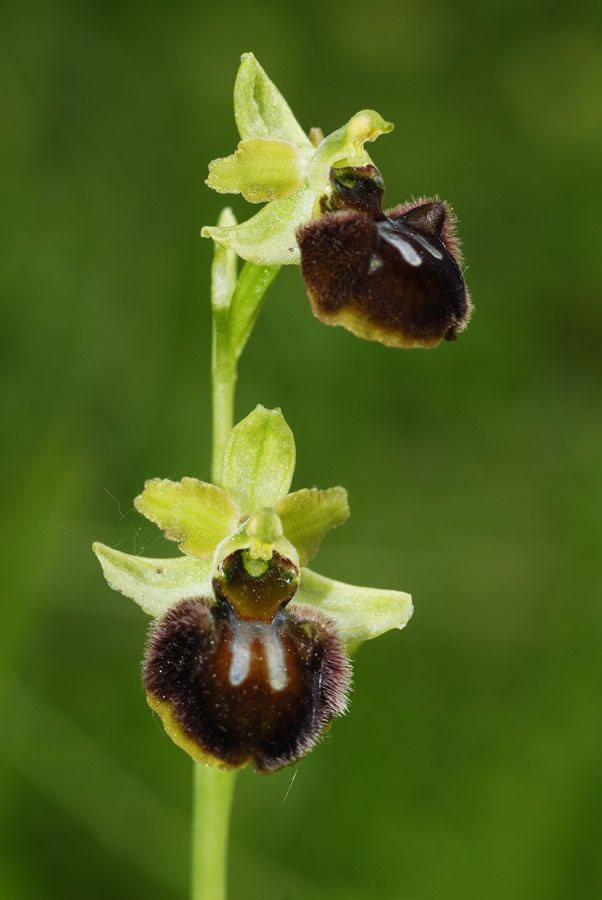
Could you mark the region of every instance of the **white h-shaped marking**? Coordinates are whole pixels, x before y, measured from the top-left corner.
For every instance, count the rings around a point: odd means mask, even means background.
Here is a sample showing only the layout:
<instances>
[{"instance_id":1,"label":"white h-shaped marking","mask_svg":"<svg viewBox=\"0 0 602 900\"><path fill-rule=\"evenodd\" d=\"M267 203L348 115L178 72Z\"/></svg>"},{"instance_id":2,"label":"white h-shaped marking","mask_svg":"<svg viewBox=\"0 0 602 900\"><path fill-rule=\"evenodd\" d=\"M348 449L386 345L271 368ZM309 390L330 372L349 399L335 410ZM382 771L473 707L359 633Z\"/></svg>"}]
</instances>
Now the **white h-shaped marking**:
<instances>
[{"instance_id":1,"label":"white h-shaped marking","mask_svg":"<svg viewBox=\"0 0 602 900\"><path fill-rule=\"evenodd\" d=\"M281 691L286 687L288 680L284 651L281 640L274 626L261 623L250 623L238 622L234 628L234 635L232 643L232 655L229 673L230 684L235 687L241 685L248 678L251 662L251 642L257 638L263 646L265 654L264 658L267 664L269 681L272 690Z\"/></svg>"}]
</instances>

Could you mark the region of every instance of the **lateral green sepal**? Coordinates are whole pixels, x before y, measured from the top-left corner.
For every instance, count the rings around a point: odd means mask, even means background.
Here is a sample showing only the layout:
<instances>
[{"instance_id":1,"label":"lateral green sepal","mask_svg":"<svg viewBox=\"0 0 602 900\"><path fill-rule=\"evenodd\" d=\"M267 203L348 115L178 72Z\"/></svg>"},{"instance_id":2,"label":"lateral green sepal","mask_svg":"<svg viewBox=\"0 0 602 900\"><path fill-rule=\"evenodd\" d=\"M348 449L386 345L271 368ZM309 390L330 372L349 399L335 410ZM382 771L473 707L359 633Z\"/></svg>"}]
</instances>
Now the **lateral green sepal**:
<instances>
[{"instance_id":1,"label":"lateral green sepal","mask_svg":"<svg viewBox=\"0 0 602 900\"><path fill-rule=\"evenodd\" d=\"M315 607L333 620L341 638L348 644L356 644L376 637L392 629L403 629L413 613L412 596L404 592L349 585L320 575L304 567L301 571L299 589L290 605L307 605Z\"/></svg>"},{"instance_id":2,"label":"lateral green sepal","mask_svg":"<svg viewBox=\"0 0 602 900\"><path fill-rule=\"evenodd\" d=\"M200 560L185 556L172 559L157 559L130 555L96 542L93 546L93 550L101 564L105 578L111 588L134 600L150 616L161 616L173 605L181 600L196 597L212 598L212 580L213 560Z\"/></svg>"},{"instance_id":3,"label":"lateral green sepal","mask_svg":"<svg viewBox=\"0 0 602 900\"><path fill-rule=\"evenodd\" d=\"M270 266L296 264L301 260L295 234L298 227L311 219L314 202L314 192L308 188L306 180L298 192L287 198L272 201L265 206L249 219L233 227L204 226L201 231L201 236L210 238L225 247L234 251L242 258L258 265ZM325 182L323 189L324 193L327 186Z\"/></svg>"}]
</instances>

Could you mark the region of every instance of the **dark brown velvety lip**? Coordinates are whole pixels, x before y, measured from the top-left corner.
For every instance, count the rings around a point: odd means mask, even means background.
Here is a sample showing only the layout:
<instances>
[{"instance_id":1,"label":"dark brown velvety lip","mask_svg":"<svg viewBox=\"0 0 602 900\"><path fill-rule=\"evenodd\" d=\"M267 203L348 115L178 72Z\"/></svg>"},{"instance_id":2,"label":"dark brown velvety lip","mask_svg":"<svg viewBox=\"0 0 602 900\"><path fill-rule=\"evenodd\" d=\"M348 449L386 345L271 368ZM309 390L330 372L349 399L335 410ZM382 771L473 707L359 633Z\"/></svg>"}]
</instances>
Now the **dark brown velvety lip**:
<instances>
[{"instance_id":1,"label":"dark brown velvety lip","mask_svg":"<svg viewBox=\"0 0 602 900\"><path fill-rule=\"evenodd\" d=\"M200 762L215 762L225 768L238 768L250 762L259 772L270 772L299 760L311 749L334 716L345 711L350 680L350 665L332 621L311 608L280 609L270 621L266 614L262 619L241 618L233 601L223 596L217 603L205 597L181 601L153 624L144 662L143 677L150 705L159 713L170 736ZM290 562L279 559L262 583L271 597L261 608L265 611L278 598L282 608L282 596L288 576L278 577ZM238 559L230 561L220 590L236 587L240 601L240 584L246 582L248 576ZM247 613L249 604L245 595L243 607Z\"/></svg>"},{"instance_id":2,"label":"dark brown velvety lip","mask_svg":"<svg viewBox=\"0 0 602 900\"><path fill-rule=\"evenodd\" d=\"M468 322L471 306L459 262L460 258L454 231L454 216L447 205L438 200L427 200L397 208L386 214L382 212L382 180L375 167L361 167L354 187L353 169L343 169L342 182L333 181L333 191L322 209L331 211L298 229L297 238L301 253L301 267L313 313L326 324L341 325L361 337L397 347L434 347L444 340L454 340Z\"/></svg>"}]
</instances>

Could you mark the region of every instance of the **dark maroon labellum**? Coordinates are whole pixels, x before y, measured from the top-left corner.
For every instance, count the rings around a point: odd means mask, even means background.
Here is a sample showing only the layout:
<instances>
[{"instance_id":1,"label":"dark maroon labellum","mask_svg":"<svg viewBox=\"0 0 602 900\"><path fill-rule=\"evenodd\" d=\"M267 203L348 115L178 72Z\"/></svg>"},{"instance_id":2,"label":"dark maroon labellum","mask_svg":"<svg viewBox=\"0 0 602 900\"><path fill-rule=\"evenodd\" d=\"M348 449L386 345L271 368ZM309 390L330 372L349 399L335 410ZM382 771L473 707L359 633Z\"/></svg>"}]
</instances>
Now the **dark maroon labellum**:
<instances>
[{"instance_id":1,"label":"dark maroon labellum","mask_svg":"<svg viewBox=\"0 0 602 900\"><path fill-rule=\"evenodd\" d=\"M300 228L297 237L301 253L301 267L314 314L328 324L341 325L359 336L395 347L434 347L444 340L454 340L468 322L471 306L459 263L461 259L454 231L455 220L448 206L435 199L398 207L386 213L382 211L383 183L379 172L372 166L331 171L331 195L321 203L325 215Z\"/></svg>"},{"instance_id":2,"label":"dark maroon labellum","mask_svg":"<svg viewBox=\"0 0 602 900\"><path fill-rule=\"evenodd\" d=\"M236 551L221 564L213 586L217 600L202 598L181 601L156 622L150 634L144 665L144 679L150 705L158 711L170 736L197 760L235 769L251 762L259 772L269 772L300 760L314 745L334 716L345 711L350 677L349 661L329 619L309 607L285 608L297 589L298 573L294 564L275 553L268 562L249 561L245 551Z\"/></svg>"}]
</instances>

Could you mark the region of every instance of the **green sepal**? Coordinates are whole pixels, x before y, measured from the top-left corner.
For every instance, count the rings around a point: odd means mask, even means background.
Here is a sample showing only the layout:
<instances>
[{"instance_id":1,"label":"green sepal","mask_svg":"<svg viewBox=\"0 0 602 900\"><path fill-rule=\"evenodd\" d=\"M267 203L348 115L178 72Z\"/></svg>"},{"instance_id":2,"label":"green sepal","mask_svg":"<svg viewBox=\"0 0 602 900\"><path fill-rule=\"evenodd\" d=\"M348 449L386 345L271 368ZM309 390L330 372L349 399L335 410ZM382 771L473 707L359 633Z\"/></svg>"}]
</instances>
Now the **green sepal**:
<instances>
[{"instance_id":1,"label":"green sepal","mask_svg":"<svg viewBox=\"0 0 602 900\"><path fill-rule=\"evenodd\" d=\"M326 490L305 489L289 494L277 503L276 510L282 523L284 535L296 548L299 554L301 565L305 566L315 555L322 540L327 531L344 523L349 516L349 510L346 490L340 486Z\"/></svg>"},{"instance_id":2,"label":"green sepal","mask_svg":"<svg viewBox=\"0 0 602 900\"><path fill-rule=\"evenodd\" d=\"M133 501L137 510L161 528L167 538L178 542L183 553L200 559L211 558L217 545L236 528L240 517L240 512L236 504L228 494L217 486L191 478L184 478L179 482L155 478L146 481L144 491Z\"/></svg>"},{"instance_id":3,"label":"green sepal","mask_svg":"<svg viewBox=\"0 0 602 900\"><path fill-rule=\"evenodd\" d=\"M181 600L196 597L212 598L212 582L213 560L201 560L184 556L172 559L156 559L130 555L96 542L92 547L101 564L105 578L110 587L133 600L150 616L161 616L173 605Z\"/></svg>"},{"instance_id":4,"label":"green sepal","mask_svg":"<svg viewBox=\"0 0 602 900\"><path fill-rule=\"evenodd\" d=\"M251 514L263 507L273 507L288 492L295 467L295 446L293 434L279 409L269 410L259 404L250 414L233 428L225 448L221 479L223 487L237 502L243 514Z\"/></svg>"},{"instance_id":5,"label":"green sepal","mask_svg":"<svg viewBox=\"0 0 602 900\"><path fill-rule=\"evenodd\" d=\"M273 138L289 141L300 147L312 147L311 143L294 116L290 108L277 88L269 78L252 53L246 53L242 56L234 87L234 114L241 140L254 137L263 138Z\"/></svg>"},{"instance_id":6,"label":"green sepal","mask_svg":"<svg viewBox=\"0 0 602 900\"><path fill-rule=\"evenodd\" d=\"M299 588L290 605L292 609L296 605L308 605L318 609L334 621L339 635L347 644L356 644L378 636L392 629L403 629L413 613L412 596L404 592L353 586L322 576L308 569L302 568Z\"/></svg>"},{"instance_id":7,"label":"green sepal","mask_svg":"<svg viewBox=\"0 0 602 900\"><path fill-rule=\"evenodd\" d=\"M250 138L240 142L235 153L227 157L214 160L209 164L209 176L206 182L209 187L220 193L241 193L246 200L252 203L259 203L289 197L301 187L307 167L308 154L303 152L295 145L289 141L274 139Z\"/></svg>"},{"instance_id":8,"label":"green sepal","mask_svg":"<svg viewBox=\"0 0 602 900\"><path fill-rule=\"evenodd\" d=\"M203 226L200 236L210 238L225 247L234 251L242 258L258 265L271 266L300 263L300 254L295 235L297 228L311 219L315 198L313 190L309 189L306 181L299 191L287 198L270 202L249 219L235 227ZM322 193L327 192L325 183Z\"/></svg>"}]
</instances>

